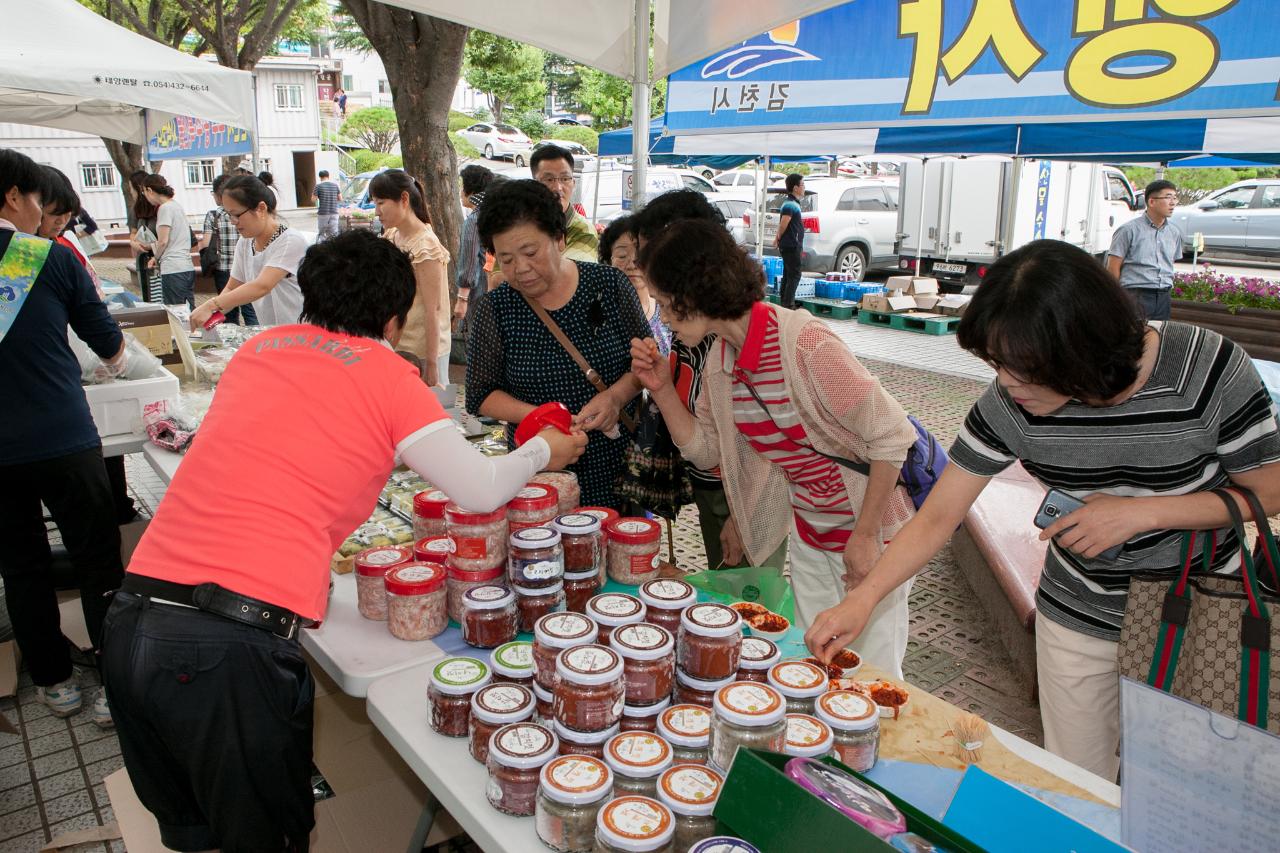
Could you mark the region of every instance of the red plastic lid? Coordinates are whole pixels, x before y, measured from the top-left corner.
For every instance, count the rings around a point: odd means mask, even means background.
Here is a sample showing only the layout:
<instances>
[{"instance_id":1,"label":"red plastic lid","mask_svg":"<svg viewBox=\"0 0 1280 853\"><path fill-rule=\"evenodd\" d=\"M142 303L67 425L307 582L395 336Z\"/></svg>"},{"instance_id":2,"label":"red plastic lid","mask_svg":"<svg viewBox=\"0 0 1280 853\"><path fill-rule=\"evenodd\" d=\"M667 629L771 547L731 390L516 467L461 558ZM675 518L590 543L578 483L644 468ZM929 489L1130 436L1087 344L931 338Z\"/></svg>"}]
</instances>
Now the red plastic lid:
<instances>
[{"instance_id":1,"label":"red plastic lid","mask_svg":"<svg viewBox=\"0 0 1280 853\"><path fill-rule=\"evenodd\" d=\"M402 595L421 595L433 592L442 586L446 577L445 570L440 566L428 563L419 563L415 562L397 567L387 574L385 583L387 592Z\"/></svg>"},{"instance_id":2,"label":"red plastic lid","mask_svg":"<svg viewBox=\"0 0 1280 853\"><path fill-rule=\"evenodd\" d=\"M549 485L531 482L518 492L508 505L508 511L527 512L553 510L557 508L559 498L557 489Z\"/></svg>"},{"instance_id":3,"label":"red plastic lid","mask_svg":"<svg viewBox=\"0 0 1280 853\"><path fill-rule=\"evenodd\" d=\"M354 560L355 572L361 576L372 577L385 575L390 569L410 562L413 558L413 550L408 546L376 546L362 551L356 554Z\"/></svg>"},{"instance_id":4,"label":"red plastic lid","mask_svg":"<svg viewBox=\"0 0 1280 853\"><path fill-rule=\"evenodd\" d=\"M479 513L467 511L454 503L449 503L445 509L444 515L447 523L454 525L469 526L491 524L505 520L507 509L506 504L490 513Z\"/></svg>"},{"instance_id":5,"label":"red plastic lid","mask_svg":"<svg viewBox=\"0 0 1280 853\"><path fill-rule=\"evenodd\" d=\"M620 513L612 508L602 507L580 507L573 510L573 513L590 515L599 519L602 527L607 533L609 524L620 518Z\"/></svg>"},{"instance_id":6,"label":"red plastic lid","mask_svg":"<svg viewBox=\"0 0 1280 853\"><path fill-rule=\"evenodd\" d=\"M610 522L607 526L609 538L625 544L645 544L658 541L661 536L661 527L655 522L648 519L636 517L623 517Z\"/></svg>"},{"instance_id":7,"label":"red plastic lid","mask_svg":"<svg viewBox=\"0 0 1280 853\"><path fill-rule=\"evenodd\" d=\"M417 517L431 519L439 519L444 517L445 508L449 502L448 496L440 490L426 490L415 495L413 501L414 512Z\"/></svg>"},{"instance_id":8,"label":"red plastic lid","mask_svg":"<svg viewBox=\"0 0 1280 853\"><path fill-rule=\"evenodd\" d=\"M571 433L572 423L572 412L560 402L549 402L539 406L529 413L518 425L514 436L516 447L520 446L535 437L543 430L549 427L553 427L566 434Z\"/></svg>"},{"instance_id":9,"label":"red plastic lid","mask_svg":"<svg viewBox=\"0 0 1280 853\"><path fill-rule=\"evenodd\" d=\"M452 540L446 536L437 537L428 537L418 540L413 547L413 558L417 561L444 564L453 550Z\"/></svg>"},{"instance_id":10,"label":"red plastic lid","mask_svg":"<svg viewBox=\"0 0 1280 853\"><path fill-rule=\"evenodd\" d=\"M450 563L447 567L447 576L457 581L470 583L490 581L502 576L506 571L505 566L499 566L491 570L474 571L462 570L455 567Z\"/></svg>"}]
</instances>

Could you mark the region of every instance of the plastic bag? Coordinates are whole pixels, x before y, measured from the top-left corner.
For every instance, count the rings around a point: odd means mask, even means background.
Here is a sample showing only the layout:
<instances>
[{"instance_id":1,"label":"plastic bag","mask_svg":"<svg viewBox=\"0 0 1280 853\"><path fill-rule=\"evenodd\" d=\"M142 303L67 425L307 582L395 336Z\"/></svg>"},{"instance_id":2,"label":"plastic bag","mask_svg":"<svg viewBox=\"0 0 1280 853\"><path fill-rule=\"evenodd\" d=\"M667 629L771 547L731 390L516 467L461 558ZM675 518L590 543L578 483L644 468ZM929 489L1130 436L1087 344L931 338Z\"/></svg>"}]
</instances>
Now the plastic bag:
<instances>
[{"instance_id":1,"label":"plastic bag","mask_svg":"<svg viewBox=\"0 0 1280 853\"><path fill-rule=\"evenodd\" d=\"M795 623L792 586L780 569L766 566L701 571L682 578L712 599L728 604L740 601L756 602Z\"/></svg>"},{"instance_id":2,"label":"plastic bag","mask_svg":"<svg viewBox=\"0 0 1280 853\"><path fill-rule=\"evenodd\" d=\"M146 404L143 408L143 423L147 434L154 444L168 450L181 451L189 445L212 402L212 392L199 392L185 395L176 400L163 400Z\"/></svg>"}]
</instances>

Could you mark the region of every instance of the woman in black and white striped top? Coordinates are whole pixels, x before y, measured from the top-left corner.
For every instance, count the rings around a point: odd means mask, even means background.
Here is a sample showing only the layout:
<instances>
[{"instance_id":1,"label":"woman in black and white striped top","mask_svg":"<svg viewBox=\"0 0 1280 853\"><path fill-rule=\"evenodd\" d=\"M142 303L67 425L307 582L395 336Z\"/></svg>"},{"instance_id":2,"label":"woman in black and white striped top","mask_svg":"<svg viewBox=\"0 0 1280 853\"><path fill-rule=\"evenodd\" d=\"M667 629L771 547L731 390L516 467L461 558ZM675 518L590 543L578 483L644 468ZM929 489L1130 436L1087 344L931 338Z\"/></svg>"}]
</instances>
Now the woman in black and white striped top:
<instances>
[{"instance_id":1,"label":"woman in black and white striped top","mask_svg":"<svg viewBox=\"0 0 1280 853\"><path fill-rule=\"evenodd\" d=\"M805 636L810 648L822 658L857 636L880 597L912 575L941 548L991 478L1017 460L1040 483L1086 501L1087 506L1042 532L1050 541L1037 596L1038 681L1047 748L1107 778L1115 778L1119 730L1116 649L1132 573L1176 571L1182 529L1219 529L1215 570L1230 570L1238 550L1224 505L1208 491L1235 481L1255 491L1270 514L1280 510L1280 430L1276 410L1247 354L1232 342L1202 328L1176 323L1142 322L1131 299L1091 256L1065 243L1040 240L1011 253L991 268L959 327L959 343L997 368L997 378L973 407L951 451L951 461L921 512L895 539L866 580L839 605L819 616ZM1099 556L1116 545L1124 546L1114 560Z\"/></svg>"}]
</instances>

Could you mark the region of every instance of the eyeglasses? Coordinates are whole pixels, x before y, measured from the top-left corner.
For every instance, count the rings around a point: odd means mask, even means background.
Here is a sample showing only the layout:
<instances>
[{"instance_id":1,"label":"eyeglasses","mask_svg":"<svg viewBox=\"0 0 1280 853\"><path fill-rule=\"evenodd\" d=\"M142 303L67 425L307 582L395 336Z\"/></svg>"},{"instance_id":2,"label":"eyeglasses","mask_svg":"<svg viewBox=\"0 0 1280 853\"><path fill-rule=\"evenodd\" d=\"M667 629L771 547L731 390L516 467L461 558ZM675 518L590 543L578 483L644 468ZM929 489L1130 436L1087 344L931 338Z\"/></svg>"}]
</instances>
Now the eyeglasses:
<instances>
[{"instance_id":1,"label":"eyeglasses","mask_svg":"<svg viewBox=\"0 0 1280 853\"><path fill-rule=\"evenodd\" d=\"M1167 194L1163 195L1151 197L1151 200L1158 201L1177 201L1177 195Z\"/></svg>"},{"instance_id":2,"label":"eyeglasses","mask_svg":"<svg viewBox=\"0 0 1280 853\"><path fill-rule=\"evenodd\" d=\"M545 176L538 178L538 182L553 189L557 184L564 186L572 186L576 180L573 175L561 175L559 176Z\"/></svg>"},{"instance_id":3,"label":"eyeglasses","mask_svg":"<svg viewBox=\"0 0 1280 853\"><path fill-rule=\"evenodd\" d=\"M233 222L236 221L242 216L255 212L251 209L247 209L236 212L232 212L231 210L224 207L224 210L228 216Z\"/></svg>"},{"instance_id":4,"label":"eyeglasses","mask_svg":"<svg viewBox=\"0 0 1280 853\"><path fill-rule=\"evenodd\" d=\"M623 247L619 246L612 249L610 253L610 259L615 264L622 264L636 259L638 252L631 246Z\"/></svg>"}]
</instances>

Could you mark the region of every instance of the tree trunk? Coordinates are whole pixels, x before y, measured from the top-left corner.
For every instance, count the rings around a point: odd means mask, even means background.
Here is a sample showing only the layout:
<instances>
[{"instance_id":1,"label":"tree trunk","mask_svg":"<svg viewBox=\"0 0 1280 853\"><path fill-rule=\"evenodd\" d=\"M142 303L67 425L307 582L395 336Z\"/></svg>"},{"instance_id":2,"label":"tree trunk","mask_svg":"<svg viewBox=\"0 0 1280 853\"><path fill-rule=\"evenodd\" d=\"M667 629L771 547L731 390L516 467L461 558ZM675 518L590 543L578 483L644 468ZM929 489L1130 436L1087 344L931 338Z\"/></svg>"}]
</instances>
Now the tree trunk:
<instances>
[{"instance_id":1,"label":"tree trunk","mask_svg":"<svg viewBox=\"0 0 1280 853\"><path fill-rule=\"evenodd\" d=\"M448 115L461 70L468 27L369 0L343 0L344 5L369 39L386 69L398 122L404 169L423 183L434 232L450 253L449 283L453 295L461 225L456 154L448 133Z\"/></svg>"},{"instance_id":2,"label":"tree trunk","mask_svg":"<svg viewBox=\"0 0 1280 853\"><path fill-rule=\"evenodd\" d=\"M120 188L125 200L128 228L133 229L136 225L134 210L137 194L128 177L135 171L148 168L143 158L143 147L134 143L130 143L104 137L102 139L117 170L121 176Z\"/></svg>"}]
</instances>

